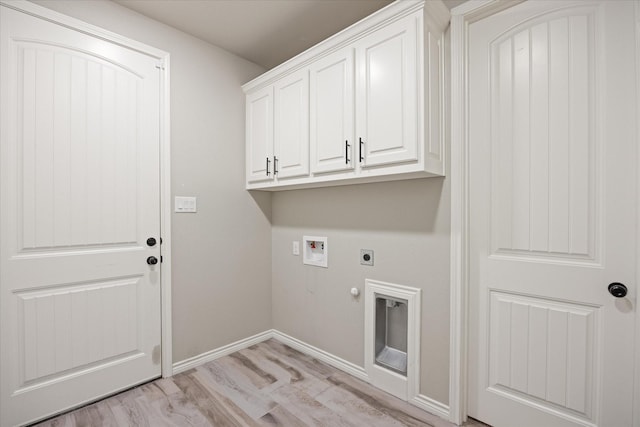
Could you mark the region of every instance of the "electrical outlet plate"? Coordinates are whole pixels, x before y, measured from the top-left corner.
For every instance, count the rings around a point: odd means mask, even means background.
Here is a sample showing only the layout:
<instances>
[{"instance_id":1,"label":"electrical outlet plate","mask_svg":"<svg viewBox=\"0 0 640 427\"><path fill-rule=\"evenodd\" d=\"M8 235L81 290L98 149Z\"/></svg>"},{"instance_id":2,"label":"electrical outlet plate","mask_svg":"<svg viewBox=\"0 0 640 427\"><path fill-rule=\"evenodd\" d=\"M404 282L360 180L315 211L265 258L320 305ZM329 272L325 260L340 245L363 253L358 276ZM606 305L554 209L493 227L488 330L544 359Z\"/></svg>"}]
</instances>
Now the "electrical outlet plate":
<instances>
[{"instance_id":1,"label":"electrical outlet plate","mask_svg":"<svg viewBox=\"0 0 640 427\"><path fill-rule=\"evenodd\" d=\"M374 252L373 250L365 249L361 249L360 252L360 264L363 265L373 266L374 264Z\"/></svg>"}]
</instances>

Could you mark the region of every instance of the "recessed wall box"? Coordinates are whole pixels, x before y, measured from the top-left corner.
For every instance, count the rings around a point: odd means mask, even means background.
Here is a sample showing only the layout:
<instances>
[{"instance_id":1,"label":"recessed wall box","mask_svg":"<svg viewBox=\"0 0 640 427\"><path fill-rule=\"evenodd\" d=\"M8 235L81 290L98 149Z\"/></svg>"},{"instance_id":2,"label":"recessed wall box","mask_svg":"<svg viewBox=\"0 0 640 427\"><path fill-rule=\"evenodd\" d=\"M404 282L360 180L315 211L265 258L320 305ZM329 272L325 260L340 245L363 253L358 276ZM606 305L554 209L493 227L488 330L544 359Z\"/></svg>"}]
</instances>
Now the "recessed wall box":
<instances>
[{"instance_id":1,"label":"recessed wall box","mask_svg":"<svg viewBox=\"0 0 640 427\"><path fill-rule=\"evenodd\" d=\"M317 266L327 268L328 266L328 244L327 237L309 236L303 236L303 263L309 265Z\"/></svg>"},{"instance_id":2,"label":"recessed wall box","mask_svg":"<svg viewBox=\"0 0 640 427\"><path fill-rule=\"evenodd\" d=\"M365 317L365 359L364 364L368 379L371 384L403 400L411 400L418 392L420 377L420 312L421 290L407 286L365 279L364 303Z\"/></svg>"},{"instance_id":3,"label":"recessed wall box","mask_svg":"<svg viewBox=\"0 0 640 427\"><path fill-rule=\"evenodd\" d=\"M407 372L407 340L408 318L407 301L384 296L377 295L375 305L375 364L391 370L401 375L406 376Z\"/></svg>"}]
</instances>

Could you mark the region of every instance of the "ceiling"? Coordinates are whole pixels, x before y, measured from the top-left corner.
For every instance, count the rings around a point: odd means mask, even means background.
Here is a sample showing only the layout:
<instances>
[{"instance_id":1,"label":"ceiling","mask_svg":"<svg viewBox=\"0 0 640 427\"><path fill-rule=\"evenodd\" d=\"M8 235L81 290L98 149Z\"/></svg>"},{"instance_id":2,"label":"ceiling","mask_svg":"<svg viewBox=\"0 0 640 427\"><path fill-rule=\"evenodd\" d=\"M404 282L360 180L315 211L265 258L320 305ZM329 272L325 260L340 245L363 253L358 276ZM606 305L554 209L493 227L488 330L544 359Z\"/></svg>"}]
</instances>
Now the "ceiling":
<instances>
[{"instance_id":1,"label":"ceiling","mask_svg":"<svg viewBox=\"0 0 640 427\"><path fill-rule=\"evenodd\" d=\"M119 4L213 44L268 69L272 68L379 9L391 3L391 0L160 0L114 0ZM450 8L463 2L465 0L445 0L445 4Z\"/></svg>"}]
</instances>

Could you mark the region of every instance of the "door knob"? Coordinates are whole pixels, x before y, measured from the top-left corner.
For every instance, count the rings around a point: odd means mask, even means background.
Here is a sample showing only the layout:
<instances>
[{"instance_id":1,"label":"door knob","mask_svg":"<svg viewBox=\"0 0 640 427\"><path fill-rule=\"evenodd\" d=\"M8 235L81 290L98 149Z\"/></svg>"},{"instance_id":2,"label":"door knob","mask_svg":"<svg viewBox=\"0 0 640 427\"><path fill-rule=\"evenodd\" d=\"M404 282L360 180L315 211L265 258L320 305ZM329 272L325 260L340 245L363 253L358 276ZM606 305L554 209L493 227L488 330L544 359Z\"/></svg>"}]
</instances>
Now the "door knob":
<instances>
[{"instance_id":1,"label":"door knob","mask_svg":"<svg viewBox=\"0 0 640 427\"><path fill-rule=\"evenodd\" d=\"M155 246L156 244L156 239L152 237L149 237L146 242L148 246Z\"/></svg>"},{"instance_id":2,"label":"door knob","mask_svg":"<svg viewBox=\"0 0 640 427\"><path fill-rule=\"evenodd\" d=\"M153 256L149 256L146 261L148 265L154 265L158 263L158 259L157 258Z\"/></svg>"},{"instance_id":3,"label":"door knob","mask_svg":"<svg viewBox=\"0 0 640 427\"><path fill-rule=\"evenodd\" d=\"M610 294L617 298L622 298L626 296L628 291L626 286L624 284L616 282L612 283L608 285L608 290Z\"/></svg>"}]
</instances>

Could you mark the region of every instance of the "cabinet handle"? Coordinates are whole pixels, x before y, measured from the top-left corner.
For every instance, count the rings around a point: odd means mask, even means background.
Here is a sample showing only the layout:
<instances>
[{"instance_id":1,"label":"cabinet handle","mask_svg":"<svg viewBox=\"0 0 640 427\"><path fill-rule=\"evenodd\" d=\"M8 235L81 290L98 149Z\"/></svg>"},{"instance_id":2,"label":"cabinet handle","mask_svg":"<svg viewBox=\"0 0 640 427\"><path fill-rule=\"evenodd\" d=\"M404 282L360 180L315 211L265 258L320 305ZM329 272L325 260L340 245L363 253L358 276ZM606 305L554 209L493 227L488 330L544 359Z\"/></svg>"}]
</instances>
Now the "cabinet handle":
<instances>
[{"instance_id":1,"label":"cabinet handle","mask_svg":"<svg viewBox=\"0 0 640 427\"><path fill-rule=\"evenodd\" d=\"M273 159L274 165L274 176L278 173L277 164L278 160L276 156L274 156L274 161Z\"/></svg>"},{"instance_id":2,"label":"cabinet handle","mask_svg":"<svg viewBox=\"0 0 640 427\"><path fill-rule=\"evenodd\" d=\"M364 143L364 140L363 142L361 136L359 139L359 162L363 162L364 158L362 152L362 147Z\"/></svg>"},{"instance_id":3,"label":"cabinet handle","mask_svg":"<svg viewBox=\"0 0 640 427\"><path fill-rule=\"evenodd\" d=\"M266 161L266 175L269 176L270 174L269 168L270 160L267 156Z\"/></svg>"},{"instance_id":4,"label":"cabinet handle","mask_svg":"<svg viewBox=\"0 0 640 427\"><path fill-rule=\"evenodd\" d=\"M348 140L345 140L345 163L348 164L350 163L350 160L348 154L350 146L350 144L348 144Z\"/></svg>"}]
</instances>

